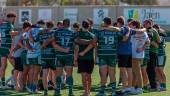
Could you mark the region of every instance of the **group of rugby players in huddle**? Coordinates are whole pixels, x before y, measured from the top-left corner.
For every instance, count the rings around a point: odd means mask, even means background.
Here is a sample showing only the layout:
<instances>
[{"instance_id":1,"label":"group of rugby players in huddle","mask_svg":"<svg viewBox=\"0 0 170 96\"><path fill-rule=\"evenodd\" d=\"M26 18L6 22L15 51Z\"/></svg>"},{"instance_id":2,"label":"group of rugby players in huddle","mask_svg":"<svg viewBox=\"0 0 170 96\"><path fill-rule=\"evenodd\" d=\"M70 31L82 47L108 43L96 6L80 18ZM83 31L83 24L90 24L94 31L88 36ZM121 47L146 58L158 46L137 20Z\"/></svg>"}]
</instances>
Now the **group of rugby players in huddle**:
<instances>
[{"instance_id":1,"label":"group of rugby players in huddle","mask_svg":"<svg viewBox=\"0 0 170 96\"><path fill-rule=\"evenodd\" d=\"M127 20L127 24L125 24L125 20L123 16L117 18L116 22L112 23L111 17L105 17L101 25L97 28L93 28L93 22L90 18L81 22L83 24L75 23L71 26L69 18L62 21L57 22L55 27L55 22L51 21L44 22L43 20L38 21L37 24L32 24L31 22L25 21L22 26L21 30L14 31L14 25L16 18L16 13L8 13L5 21L0 24L0 54L1 58L0 77L0 84L1 88L6 88L8 84L5 81L5 72L7 65L7 58L13 66L13 72L12 77L14 77L14 83L16 91L22 91L26 90L32 94L39 93L39 82L41 79L42 83L44 92L44 96L48 96L48 89L49 83L53 85L54 93L55 96L60 96L61 92L62 84L65 83L68 88L68 95L73 96L74 82L77 78L73 78L72 74L73 72L73 67L78 67L77 72L81 74L82 79L82 83L84 90L83 96L90 96L92 81L91 75L93 71L95 64L99 66L100 84L100 91L95 95L100 96L105 96L107 93L106 89L108 88L111 89L111 96L116 96L116 89L118 84L116 82L116 70L117 64L120 71L120 75L118 79L122 84L121 93L134 95L152 91L166 91L166 77L164 72L164 68L166 60L165 47L165 40L166 34L163 29L161 29L159 25L153 23L152 19L144 20L143 25L138 21L132 18ZM107 77L111 78L109 83L107 86Z\"/></svg>"}]
</instances>

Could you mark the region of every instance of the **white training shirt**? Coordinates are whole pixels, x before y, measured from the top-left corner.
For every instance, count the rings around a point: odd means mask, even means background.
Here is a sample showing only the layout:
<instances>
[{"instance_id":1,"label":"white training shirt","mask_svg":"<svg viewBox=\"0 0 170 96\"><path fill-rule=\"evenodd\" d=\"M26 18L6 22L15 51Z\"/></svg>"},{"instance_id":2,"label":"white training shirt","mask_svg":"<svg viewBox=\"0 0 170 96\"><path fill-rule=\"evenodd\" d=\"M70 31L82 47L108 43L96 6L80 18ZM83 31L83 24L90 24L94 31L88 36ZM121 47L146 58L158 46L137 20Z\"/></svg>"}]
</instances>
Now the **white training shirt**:
<instances>
[{"instance_id":1,"label":"white training shirt","mask_svg":"<svg viewBox=\"0 0 170 96\"><path fill-rule=\"evenodd\" d=\"M142 32L142 33L135 34L131 36L132 50L132 58L140 58L138 59L143 58L144 58L144 51L140 52L137 52L137 48L142 48L147 40L148 40L148 36L146 32Z\"/></svg>"}]
</instances>

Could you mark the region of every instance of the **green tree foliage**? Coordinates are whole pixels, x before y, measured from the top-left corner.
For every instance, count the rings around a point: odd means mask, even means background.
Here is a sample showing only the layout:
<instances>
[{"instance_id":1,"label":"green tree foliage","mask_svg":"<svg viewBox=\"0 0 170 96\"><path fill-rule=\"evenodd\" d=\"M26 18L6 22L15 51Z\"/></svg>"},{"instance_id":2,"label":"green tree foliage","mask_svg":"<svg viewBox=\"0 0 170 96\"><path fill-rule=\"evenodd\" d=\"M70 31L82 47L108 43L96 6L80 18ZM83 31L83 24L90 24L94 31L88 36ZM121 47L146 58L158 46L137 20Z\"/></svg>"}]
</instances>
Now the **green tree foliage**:
<instances>
[{"instance_id":1,"label":"green tree foliage","mask_svg":"<svg viewBox=\"0 0 170 96\"><path fill-rule=\"evenodd\" d=\"M34 5L41 6L47 6L56 5L54 4L59 5L89 5L94 4L99 5L101 4L104 5L102 4L107 5L115 5L119 4L119 1L132 5L156 5L158 4L158 0L7 0L7 5L10 6L36 6Z\"/></svg>"}]
</instances>

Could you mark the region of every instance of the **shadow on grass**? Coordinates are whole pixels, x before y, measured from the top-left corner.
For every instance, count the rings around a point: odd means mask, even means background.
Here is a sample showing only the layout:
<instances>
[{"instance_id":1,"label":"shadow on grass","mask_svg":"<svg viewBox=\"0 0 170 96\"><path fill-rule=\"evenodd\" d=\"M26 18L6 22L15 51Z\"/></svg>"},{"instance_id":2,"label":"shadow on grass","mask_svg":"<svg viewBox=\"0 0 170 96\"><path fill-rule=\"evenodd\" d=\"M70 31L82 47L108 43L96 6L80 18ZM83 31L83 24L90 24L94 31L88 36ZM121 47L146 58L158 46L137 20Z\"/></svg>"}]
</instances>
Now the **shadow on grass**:
<instances>
[{"instance_id":1,"label":"shadow on grass","mask_svg":"<svg viewBox=\"0 0 170 96\"><path fill-rule=\"evenodd\" d=\"M20 96L31 95L29 93L19 92L17 92L13 90L9 90L3 89L5 90L1 89L0 90L0 96Z\"/></svg>"}]
</instances>

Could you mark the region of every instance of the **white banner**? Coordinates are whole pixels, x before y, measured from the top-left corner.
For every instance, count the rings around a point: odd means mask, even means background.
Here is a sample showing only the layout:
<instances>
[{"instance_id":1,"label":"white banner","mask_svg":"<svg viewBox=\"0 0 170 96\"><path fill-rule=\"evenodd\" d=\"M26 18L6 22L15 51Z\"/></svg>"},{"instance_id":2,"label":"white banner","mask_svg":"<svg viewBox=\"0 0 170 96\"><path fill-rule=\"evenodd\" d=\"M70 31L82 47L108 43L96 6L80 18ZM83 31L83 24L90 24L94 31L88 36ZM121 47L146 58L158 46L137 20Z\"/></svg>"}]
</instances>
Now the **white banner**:
<instances>
[{"instance_id":1,"label":"white banner","mask_svg":"<svg viewBox=\"0 0 170 96\"><path fill-rule=\"evenodd\" d=\"M142 22L145 20L150 18L153 19L154 23L162 25L169 25L170 23L170 9L166 8L127 8L125 9L124 10L124 15L126 19L126 20L130 18L135 18L133 19L140 20Z\"/></svg>"},{"instance_id":2,"label":"white banner","mask_svg":"<svg viewBox=\"0 0 170 96\"><path fill-rule=\"evenodd\" d=\"M67 8L65 9L64 10L64 19L68 18L69 20L70 18L71 24L72 24L76 22L77 22L78 9L74 8L68 8L70 9Z\"/></svg>"},{"instance_id":3,"label":"white banner","mask_svg":"<svg viewBox=\"0 0 170 96\"><path fill-rule=\"evenodd\" d=\"M20 9L19 12L19 24L23 24L24 21L28 21L31 22L32 14L31 12L33 12L29 9Z\"/></svg>"},{"instance_id":4,"label":"white banner","mask_svg":"<svg viewBox=\"0 0 170 96\"><path fill-rule=\"evenodd\" d=\"M108 16L108 12L109 12L107 8L95 8L93 11L93 18L94 24L101 24L103 20L103 18Z\"/></svg>"},{"instance_id":5,"label":"white banner","mask_svg":"<svg viewBox=\"0 0 170 96\"><path fill-rule=\"evenodd\" d=\"M50 9L39 9L38 12L38 20L46 20L44 21L52 20L52 10Z\"/></svg>"}]
</instances>

